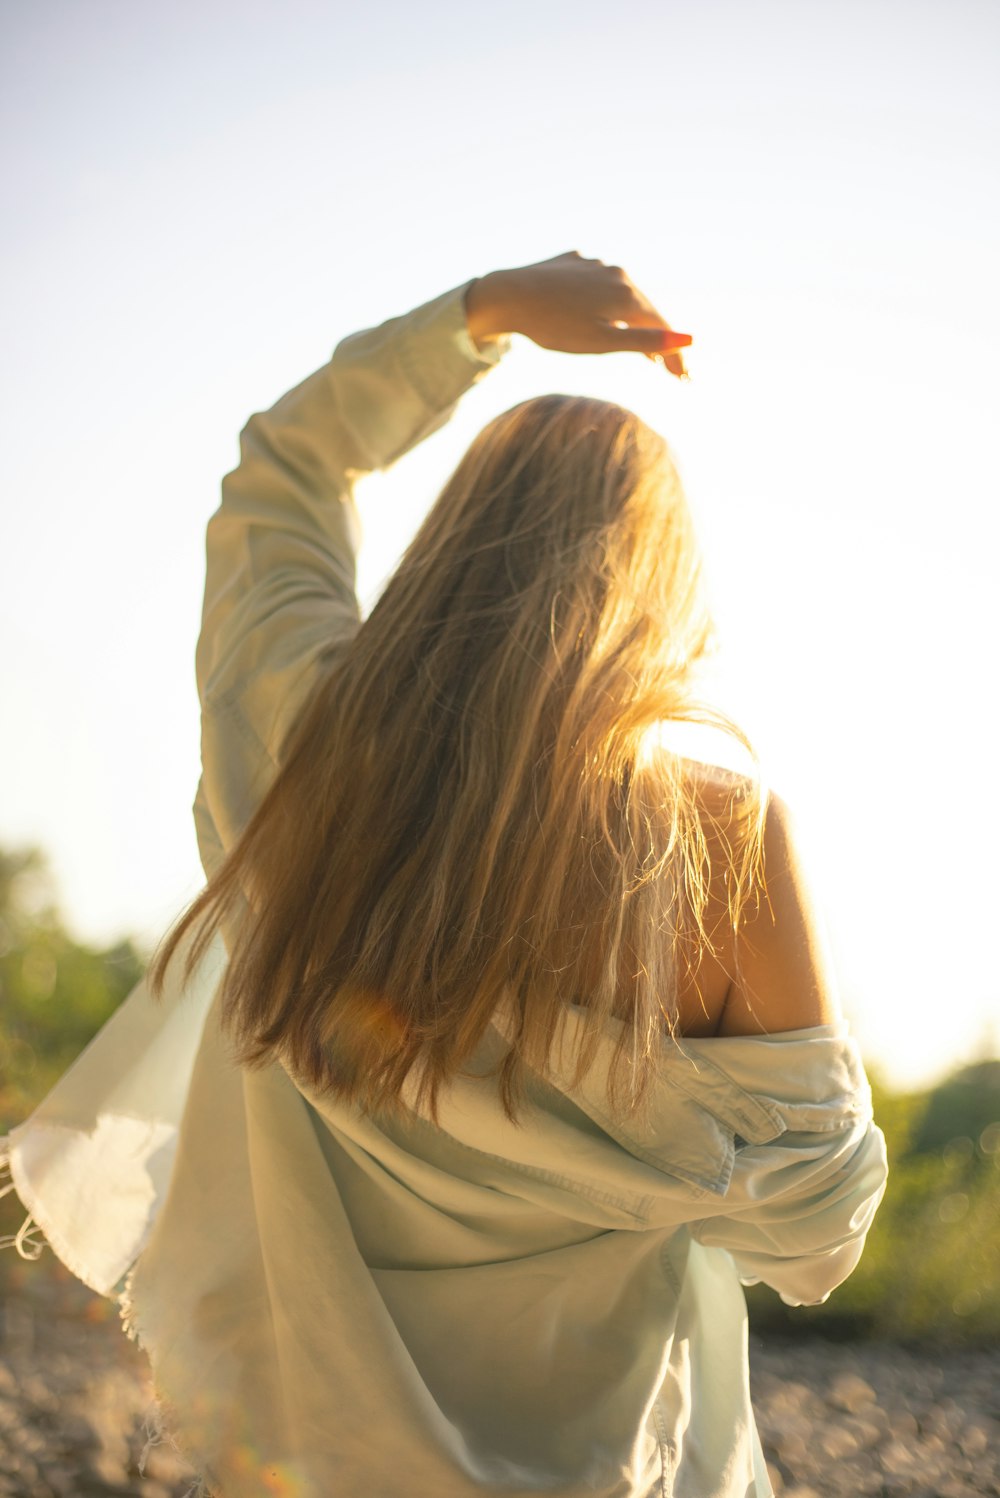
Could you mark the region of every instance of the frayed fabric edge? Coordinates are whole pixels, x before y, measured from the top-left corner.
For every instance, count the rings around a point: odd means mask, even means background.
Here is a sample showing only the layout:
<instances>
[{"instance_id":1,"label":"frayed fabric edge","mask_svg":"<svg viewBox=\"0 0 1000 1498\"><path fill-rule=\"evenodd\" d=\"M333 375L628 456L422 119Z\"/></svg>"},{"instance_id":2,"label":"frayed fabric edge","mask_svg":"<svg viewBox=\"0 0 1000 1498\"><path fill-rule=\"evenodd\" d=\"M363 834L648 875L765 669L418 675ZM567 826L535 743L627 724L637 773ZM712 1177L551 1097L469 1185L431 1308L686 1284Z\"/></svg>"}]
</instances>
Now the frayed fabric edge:
<instances>
[{"instance_id":1,"label":"frayed fabric edge","mask_svg":"<svg viewBox=\"0 0 1000 1498\"><path fill-rule=\"evenodd\" d=\"M134 1269L129 1271L125 1278L120 1292L116 1298L116 1302L121 1326L126 1336L139 1346L143 1346L136 1323L135 1311L132 1296L132 1290L134 1279Z\"/></svg>"},{"instance_id":2,"label":"frayed fabric edge","mask_svg":"<svg viewBox=\"0 0 1000 1498\"><path fill-rule=\"evenodd\" d=\"M33 1262L38 1260L48 1243L37 1221L29 1210L18 1232L12 1234L0 1235L0 1249L13 1248L21 1258ZM12 1166L10 1147L6 1139L0 1139L0 1199L17 1191Z\"/></svg>"},{"instance_id":3,"label":"frayed fabric edge","mask_svg":"<svg viewBox=\"0 0 1000 1498\"><path fill-rule=\"evenodd\" d=\"M143 1421L143 1433L146 1438L142 1450L137 1459L137 1467L140 1477L145 1477L147 1461L152 1450L165 1444L190 1465L189 1459L167 1427L167 1418L159 1402L155 1402L148 1410ZM216 1498L217 1490L212 1490L200 1475L180 1498Z\"/></svg>"},{"instance_id":4,"label":"frayed fabric edge","mask_svg":"<svg viewBox=\"0 0 1000 1498\"><path fill-rule=\"evenodd\" d=\"M28 1214L17 1233L0 1238L0 1249L11 1246L24 1258L33 1262L39 1259L44 1248L48 1248L70 1272L93 1292L106 1298L113 1298L113 1292L93 1274L91 1268L82 1262L53 1220L49 1219L33 1187L20 1170L15 1152L17 1128L9 1134L0 1138L0 1178L7 1175L9 1184L0 1188L0 1197L14 1191Z\"/></svg>"},{"instance_id":5,"label":"frayed fabric edge","mask_svg":"<svg viewBox=\"0 0 1000 1498\"><path fill-rule=\"evenodd\" d=\"M158 1446L166 1445L197 1472L206 1465L195 1452L188 1449L176 1433L183 1424L174 1406L156 1388L154 1379L154 1398L145 1415L143 1422L145 1443L137 1460L137 1466L140 1476L145 1476L145 1468L151 1451ZM121 1327L127 1337L150 1356L138 1322L133 1296L135 1266L126 1275L116 1301ZM220 1498L220 1490L204 1475L199 1475L181 1498Z\"/></svg>"}]
</instances>

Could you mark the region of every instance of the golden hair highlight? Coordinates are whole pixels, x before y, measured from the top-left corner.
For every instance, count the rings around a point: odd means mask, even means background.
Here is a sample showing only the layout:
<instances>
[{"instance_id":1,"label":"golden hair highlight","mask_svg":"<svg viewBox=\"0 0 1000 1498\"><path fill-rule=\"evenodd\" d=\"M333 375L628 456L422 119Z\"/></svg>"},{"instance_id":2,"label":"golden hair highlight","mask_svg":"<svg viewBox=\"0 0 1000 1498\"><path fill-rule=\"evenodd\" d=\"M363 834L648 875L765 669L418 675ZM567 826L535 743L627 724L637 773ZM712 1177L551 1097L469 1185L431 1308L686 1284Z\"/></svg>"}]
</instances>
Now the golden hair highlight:
<instances>
[{"instance_id":1,"label":"golden hair highlight","mask_svg":"<svg viewBox=\"0 0 1000 1498\"><path fill-rule=\"evenodd\" d=\"M608 1101L618 1115L639 1109L676 1018L677 974L711 944L704 923L712 864L707 833L725 851L730 925L757 891L764 806L756 777L737 777L725 817L714 820L685 761L666 750L647 752L658 722L709 722L751 746L728 716L692 701L693 673L712 636L691 517L666 442L629 410L585 397L549 395L524 402L489 423L462 458L370 615L319 680L283 747L279 772L233 850L167 937L150 971L157 992L181 937L198 927L185 969L189 974L220 925L230 948L222 998L223 1023L243 1064L279 1059L306 1084L374 1111L402 1106L404 1084L416 1082L416 1104L435 1114L438 1091L470 1062L501 1002L514 1026L499 1073L500 1095L512 1119L525 1099L525 1069L545 1073L569 1005L581 1005L588 1017L574 1082L587 1074L607 1020L620 1021Z\"/></svg>"}]
</instances>

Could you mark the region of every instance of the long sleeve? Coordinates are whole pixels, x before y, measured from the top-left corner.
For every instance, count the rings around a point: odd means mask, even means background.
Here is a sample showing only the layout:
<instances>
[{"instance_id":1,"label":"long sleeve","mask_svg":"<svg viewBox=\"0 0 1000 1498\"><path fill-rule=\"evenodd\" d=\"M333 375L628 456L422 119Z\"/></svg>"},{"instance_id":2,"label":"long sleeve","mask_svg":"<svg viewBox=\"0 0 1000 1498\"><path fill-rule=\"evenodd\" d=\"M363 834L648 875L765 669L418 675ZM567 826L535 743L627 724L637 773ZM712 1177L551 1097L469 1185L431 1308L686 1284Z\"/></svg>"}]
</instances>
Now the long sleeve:
<instances>
[{"instance_id":1,"label":"long sleeve","mask_svg":"<svg viewBox=\"0 0 1000 1498\"><path fill-rule=\"evenodd\" d=\"M386 467L448 420L460 396L500 359L506 340L480 354L466 329L464 284L407 314L341 341L329 362L281 398L268 412L251 416L241 435L240 465L223 480L221 505L208 524L206 589L195 665L202 712L202 779L194 809L199 841L207 873L237 838L275 772L282 741L325 661L359 626L354 567L360 529L352 491L359 476Z\"/></svg>"},{"instance_id":2,"label":"long sleeve","mask_svg":"<svg viewBox=\"0 0 1000 1498\"><path fill-rule=\"evenodd\" d=\"M862 1254L865 1238L886 1187L887 1171L884 1137L872 1118L870 1089L856 1045L843 1024L763 1037L687 1042L684 1048L710 1060L772 1112L781 1129L773 1138L741 1142L734 1152L732 1174L725 1194L712 1201L710 1210L690 1225L691 1236L704 1246L726 1248L745 1283L765 1281L789 1304L817 1304L851 1274Z\"/></svg>"}]
</instances>

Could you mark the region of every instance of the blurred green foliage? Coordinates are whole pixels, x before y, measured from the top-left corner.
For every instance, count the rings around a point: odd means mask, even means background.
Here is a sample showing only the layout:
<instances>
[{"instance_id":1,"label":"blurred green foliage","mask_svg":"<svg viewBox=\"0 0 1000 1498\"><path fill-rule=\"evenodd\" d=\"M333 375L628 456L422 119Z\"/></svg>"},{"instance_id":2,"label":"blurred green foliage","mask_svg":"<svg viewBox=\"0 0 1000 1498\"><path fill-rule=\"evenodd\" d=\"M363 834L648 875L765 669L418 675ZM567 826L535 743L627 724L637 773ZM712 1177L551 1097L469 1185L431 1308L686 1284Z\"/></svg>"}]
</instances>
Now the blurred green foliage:
<instances>
[{"instance_id":1,"label":"blurred green foliage","mask_svg":"<svg viewBox=\"0 0 1000 1498\"><path fill-rule=\"evenodd\" d=\"M21 1120L62 1074L141 977L145 958L129 940L100 951L74 940L66 930L53 900L51 881L41 854L34 850L0 851L0 1133Z\"/></svg>"},{"instance_id":2,"label":"blurred green foliage","mask_svg":"<svg viewBox=\"0 0 1000 1498\"><path fill-rule=\"evenodd\" d=\"M756 1331L807 1328L829 1336L872 1337L966 1345L995 1344L1000 1333L1000 1063L988 1060L962 1068L933 1089L915 1094L891 1094L870 1067L875 1116L886 1137L889 1168L888 1189L868 1236L861 1261L849 1279L821 1306L789 1308L762 1285L747 1288L751 1324Z\"/></svg>"},{"instance_id":3,"label":"blurred green foliage","mask_svg":"<svg viewBox=\"0 0 1000 1498\"><path fill-rule=\"evenodd\" d=\"M889 1186L856 1271L821 1307L788 1308L763 1285L747 1289L752 1325L756 1331L801 1329L831 1336L873 1337L966 1344L996 1342L1000 1327L1000 1061L986 1060L962 1069L928 1092L892 1094L870 1068L876 1117L886 1136L890 1169ZM43 858L37 851L0 852L0 1133L25 1118L141 977L146 958L130 941L99 951L71 938L55 907ZM0 1203L0 1235L17 1230L24 1212L10 1195ZM0 1254L0 1287L9 1277L13 1254ZM21 1265L37 1275L51 1255L36 1266Z\"/></svg>"}]
</instances>

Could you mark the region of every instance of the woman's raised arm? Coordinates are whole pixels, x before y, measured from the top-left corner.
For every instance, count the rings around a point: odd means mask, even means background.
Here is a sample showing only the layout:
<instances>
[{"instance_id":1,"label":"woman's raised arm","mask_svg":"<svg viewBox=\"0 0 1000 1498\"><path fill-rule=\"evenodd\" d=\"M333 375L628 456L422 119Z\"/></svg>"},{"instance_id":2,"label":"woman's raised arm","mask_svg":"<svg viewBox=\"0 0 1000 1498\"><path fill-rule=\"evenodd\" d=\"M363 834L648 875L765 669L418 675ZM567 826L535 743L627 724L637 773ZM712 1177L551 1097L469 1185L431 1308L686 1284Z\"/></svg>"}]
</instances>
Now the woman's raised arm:
<instances>
[{"instance_id":1,"label":"woman's raised arm","mask_svg":"<svg viewBox=\"0 0 1000 1498\"><path fill-rule=\"evenodd\" d=\"M461 395L498 360L510 333L518 332L546 348L579 354L632 350L659 358L676 374L684 372L677 350L692 340L674 332L622 269L571 252L533 265L489 273L397 318L342 340L329 363L284 396L268 411L251 417L241 435L241 463L223 480L221 505L208 524L205 601L195 663L202 714L203 779L195 809L201 847L211 863L240 835L277 766L282 744L325 660L351 636L360 622L354 576L359 527L353 500L353 482L363 474L385 467L447 421Z\"/></svg>"},{"instance_id":2,"label":"woman's raised arm","mask_svg":"<svg viewBox=\"0 0 1000 1498\"><path fill-rule=\"evenodd\" d=\"M241 434L240 465L223 480L221 505L208 523L206 585L195 667L202 710L202 781L195 809L203 860L211 862L238 837L273 774L285 736L325 659L353 634L360 622L354 568L361 531L352 495L356 478L387 466L448 420L460 396L497 362L503 346L477 349L467 331L464 284L407 314L342 340L328 363L282 397L269 411L252 416Z\"/></svg>"}]
</instances>

